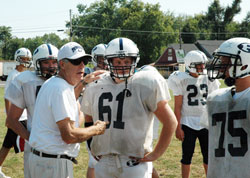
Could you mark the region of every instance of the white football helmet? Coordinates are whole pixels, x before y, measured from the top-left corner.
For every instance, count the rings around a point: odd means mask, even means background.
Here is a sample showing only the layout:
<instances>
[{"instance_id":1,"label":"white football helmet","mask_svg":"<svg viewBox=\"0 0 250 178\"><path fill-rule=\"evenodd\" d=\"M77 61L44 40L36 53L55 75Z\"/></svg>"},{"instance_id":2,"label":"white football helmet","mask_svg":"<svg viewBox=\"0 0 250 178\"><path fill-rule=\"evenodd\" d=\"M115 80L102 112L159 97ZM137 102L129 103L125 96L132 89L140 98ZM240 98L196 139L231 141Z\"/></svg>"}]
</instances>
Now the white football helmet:
<instances>
[{"instance_id":1,"label":"white football helmet","mask_svg":"<svg viewBox=\"0 0 250 178\"><path fill-rule=\"evenodd\" d=\"M188 52L184 58L184 61L186 69L190 72L193 73L200 74L198 75L206 74L206 72L205 65L204 68L201 68L201 72L196 71L198 70L197 65L202 64L206 65L205 64L209 61L208 60L205 54L202 52L198 50L193 50L189 52Z\"/></svg>"},{"instance_id":2,"label":"white football helmet","mask_svg":"<svg viewBox=\"0 0 250 178\"><path fill-rule=\"evenodd\" d=\"M136 44L131 40L127 38L116 38L109 42L105 51L105 59L108 64L109 69L111 73L111 76L124 80L131 76L134 72L138 62L139 62L140 59L139 54L139 49L138 49ZM113 66L112 59L115 58L119 58L123 59L126 57L130 57L134 60L133 61L132 65L128 66L122 66L124 67L118 66ZM122 75L117 73L117 70L122 70L124 71ZM126 69L127 70L131 71L129 73L125 73Z\"/></svg>"},{"instance_id":3,"label":"white football helmet","mask_svg":"<svg viewBox=\"0 0 250 178\"><path fill-rule=\"evenodd\" d=\"M43 44L36 48L36 49L33 54L33 61L35 68L36 73L39 77L40 76L44 77L48 79L49 78L53 75L56 75L57 73L58 68L53 67L49 68L42 68L40 62L46 60L56 59L57 61L58 51L58 50L54 45L50 44ZM46 73L44 72L47 71Z\"/></svg>"},{"instance_id":4,"label":"white football helmet","mask_svg":"<svg viewBox=\"0 0 250 178\"><path fill-rule=\"evenodd\" d=\"M29 49L25 48L22 48L18 49L15 53L14 58L17 64L18 65L22 65L26 67L27 68L29 68L31 66L32 62L32 55ZM25 60L23 60L23 58L28 58Z\"/></svg>"},{"instance_id":5,"label":"white football helmet","mask_svg":"<svg viewBox=\"0 0 250 178\"><path fill-rule=\"evenodd\" d=\"M222 43L219 47L214 53L213 55L214 57L209 69L209 78L210 80L219 79L225 79L225 83L229 86L230 86L234 85L235 81L235 79L242 78L246 77L250 75L250 39L238 37L239 38L232 38ZM221 58L222 56L229 57L229 61L225 63L225 60L222 64ZM230 78L226 78L226 72L228 68Z\"/></svg>"},{"instance_id":6,"label":"white football helmet","mask_svg":"<svg viewBox=\"0 0 250 178\"><path fill-rule=\"evenodd\" d=\"M95 67L99 67L102 68L101 65L105 65L104 66L107 64L103 64L97 65L101 62L97 60L99 59L97 58L104 58L105 54L106 45L104 44L99 44L97 45L92 49L91 54L93 58L92 59L92 63L93 63Z\"/></svg>"}]
</instances>

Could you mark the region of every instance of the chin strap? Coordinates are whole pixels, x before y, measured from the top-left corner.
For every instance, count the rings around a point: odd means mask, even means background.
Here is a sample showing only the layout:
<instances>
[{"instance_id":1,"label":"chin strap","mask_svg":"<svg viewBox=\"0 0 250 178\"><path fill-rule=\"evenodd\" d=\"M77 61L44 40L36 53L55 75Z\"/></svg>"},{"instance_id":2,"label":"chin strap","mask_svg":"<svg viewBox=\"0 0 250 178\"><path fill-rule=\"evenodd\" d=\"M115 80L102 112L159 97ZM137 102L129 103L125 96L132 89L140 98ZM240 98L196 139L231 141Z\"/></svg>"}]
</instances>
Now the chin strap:
<instances>
[{"instance_id":1,"label":"chin strap","mask_svg":"<svg viewBox=\"0 0 250 178\"><path fill-rule=\"evenodd\" d=\"M236 92L236 88L234 87L232 89L231 87L231 92L232 98L234 96Z\"/></svg>"},{"instance_id":2,"label":"chin strap","mask_svg":"<svg viewBox=\"0 0 250 178\"><path fill-rule=\"evenodd\" d=\"M224 82L227 86L233 86L235 83L235 79L231 77L229 77L225 79Z\"/></svg>"},{"instance_id":3,"label":"chin strap","mask_svg":"<svg viewBox=\"0 0 250 178\"><path fill-rule=\"evenodd\" d=\"M125 90L124 88L123 92L126 97L130 97L132 94L130 90L129 91L127 84L128 86L128 78L126 78L125 81ZM110 74L110 75L113 81L116 83L114 75L111 73Z\"/></svg>"},{"instance_id":4,"label":"chin strap","mask_svg":"<svg viewBox=\"0 0 250 178\"><path fill-rule=\"evenodd\" d=\"M125 95L126 93L126 97L130 97L132 94L128 88L127 86L128 82L126 77L125 82L125 89L123 91Z\"/></svg>"}]
</instances>

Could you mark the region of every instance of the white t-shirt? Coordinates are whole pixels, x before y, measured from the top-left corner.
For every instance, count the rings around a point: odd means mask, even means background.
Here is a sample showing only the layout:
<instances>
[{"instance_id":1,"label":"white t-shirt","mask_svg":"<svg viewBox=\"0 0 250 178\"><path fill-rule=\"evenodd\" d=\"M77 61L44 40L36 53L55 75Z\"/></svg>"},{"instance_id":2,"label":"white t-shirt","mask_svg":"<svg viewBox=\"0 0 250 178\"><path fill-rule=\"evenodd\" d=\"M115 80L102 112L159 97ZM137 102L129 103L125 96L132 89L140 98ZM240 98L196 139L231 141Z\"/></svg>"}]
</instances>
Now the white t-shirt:
<instances>
[{"instance_id":1,"label":"white t-shirt","mask_svg":"<svg viewBox=\"0 0 250 178\"><path fill-rule=\"evenodd\" d=\"M184 72L176 71L172 73L168 79L168 83L169 87L173 92L173 95L176 96L182 95L183 96L183 100L181 112L181 124L185 125L195 130L200 130L204 128L200 123L202 117L206 117L205 121L206 119L207 121L207 115L202 114L207 112L206 111L206 101L208 94L212 92L213 91L218 89L220 85L220 83L217 79L213 82L209 81L207 75L201 75L197 78L191 77L188 73Z\"/></svg>"},{"instance_id":2,"label":"white t-shirt","mask_svg":"<svg viewBox=\"0 0 250 178\"><path fill-rule=\"evenodd\" d=\"M66 144L62 139L60 131L56 123L66 118L70 118L70 120L75 122L75 127L79 127L79 113L76 98L75 100L74 86L67 83L64 79L57 77L52 77L44 83L39 92L36 102L33 119L31 132L29 142L30 146L40 151L51 154L65 154L69 156L76 157L78 154L80 148L80 144Z\"/></svg>"},{"instance_id":3,"label":"white t-shirt","mask_svg":"<svg viewBox=\"0 0 250 178\"><path fill-rule=\"evenodd\" d=\"M157 108L158 101L166 100L170 100L170 96L167 84L164 78L156 71L141 71L136 73L128 79L128 88L132 94L130 97L124 96L123 92L125 88L125 81L117 85L111 78L109 73L105 73L99 80L88 85L84 91L81 108L85 114L92 116L94 122L99 120L110 121L104 134L98 136L94 136L91 145L91 150L94 155L118 154L137 157L143 157L144 153L152 150L151 146L153 134L153 113Z\"/></svg>"},{"instance_id":4,"label":"white t-shirt","mask_svg":"<svg viewBox=\"0 0 250 178\"><path fill-rule=\"evenodd\" d=\"M34 112L35 100L41 86L44 82L44 80L37 76L34 72L28 71L24 71L15 78L10 84L5 94L5 98L18 107L27 110L27 114L28 118L27 123L27 128L30 132L31 128L32 118Z\"/></svg>"},{"instance_id":5,"label":"white t-shirt","mask_svg":"<svg viewBox=\"0 0 250 178\"><path fill-rule=\"evenodd\" d=\"M21 72L20 72L15 69L11 71L8 75L8 77L6 81L5 88L5 95L8 88L9 88L10 84ZM19 117L19 121L22 121L27 120L27 112L25 108L20 118Z\"/></svg>"}]
</instances>

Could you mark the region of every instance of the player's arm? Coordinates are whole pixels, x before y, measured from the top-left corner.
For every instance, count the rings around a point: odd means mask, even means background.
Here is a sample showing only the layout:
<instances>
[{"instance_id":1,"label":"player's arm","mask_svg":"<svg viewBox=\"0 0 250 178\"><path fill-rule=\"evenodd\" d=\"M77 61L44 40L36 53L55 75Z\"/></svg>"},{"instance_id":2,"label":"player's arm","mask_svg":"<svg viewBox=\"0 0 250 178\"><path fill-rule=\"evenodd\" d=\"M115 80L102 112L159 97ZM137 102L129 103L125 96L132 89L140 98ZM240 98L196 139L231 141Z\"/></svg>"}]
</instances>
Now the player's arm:
<instances>
[{"instance_id":1,"label":"player's arm","mask_svg":"<svg viewBox=\"0 0 250 178\"><path fill-rule=\"evenodd\" d=\"M5 99L4 98L5 104L6 116L8 113L10 108L11 102L9 100Z\"/></svg>"},{"instance_id":2,"label":"player's arm","mask_svg":"<svg viewBox=\"0 0 250 178\"><path fill-rule=\"evenodd\" d=\"M176 129L177 125L177 121L174 113L166 100L162 100L157 104L157 108L155 112L154 113L159 120L162 124L163 125L162 128L159 139L153 151L147 154L146 154L144 158L139 161L143 162L148 161L153 161L159 158L165 151L169 145L171 141L173 135Z\"/></svg>"},{"instance_id":3,"label":"player's arm","mask_svg":"<svg viewBox=\"0 0 250 178\"><path fill-rule=\"evenodd\" d=\"M89 139L90 137L103 134L105 132L106 126L106 122L100 121L95 122L94 125L86 128L79 128L75 127L75 122L70 120L70 118L66 118L62 120L57 122L61 135L61 136L65 143L69 144L76 143L80 143Z\"/></svg>"},{"instance_id":4,"label":"player's arm","mask_svg":"<svg viewBox=\"0 0 250 178\"><path fill-rule=\"evenodd\" d=\"M20 118L22 114L24 109L20 108L13 104L11 104L10 107L9 111L7 115L6 124L7 127L13 130L16 134L20 135L23 139L28 140L29 140L29 136L30 134L28 130L19 122L19 118Z\"/></svg>"},{"instance_id":5,"label":"player's arm","mask_svg":"<svg viewBox=\"0 0 250 178\"><path fill-rule=\"evenodd\" d=\"M87 84L99 79L100 79L100 76L98 76L108 71L103 70L99 70L94 72L93 72L85 76L83 80L82 80L76 85L74 89L75 91L75 96L77 100L78 98L85 87L86 85Z\"/></svg>"},{"instance_id":6,"label":"player's arm","mask_svg":"<svg viewBox=\"0 0 250 178\"><path fill-rule=\"evenodd\" d=\"M181 113L183 101L183 95L177 95L179 96L174 96L175 100L174 108L174 112L178 122L178 125L176 131L176 138L180 140L181 141L185 140L184 139L184 133L181 127Z\"/></svg>"}]
</instances>

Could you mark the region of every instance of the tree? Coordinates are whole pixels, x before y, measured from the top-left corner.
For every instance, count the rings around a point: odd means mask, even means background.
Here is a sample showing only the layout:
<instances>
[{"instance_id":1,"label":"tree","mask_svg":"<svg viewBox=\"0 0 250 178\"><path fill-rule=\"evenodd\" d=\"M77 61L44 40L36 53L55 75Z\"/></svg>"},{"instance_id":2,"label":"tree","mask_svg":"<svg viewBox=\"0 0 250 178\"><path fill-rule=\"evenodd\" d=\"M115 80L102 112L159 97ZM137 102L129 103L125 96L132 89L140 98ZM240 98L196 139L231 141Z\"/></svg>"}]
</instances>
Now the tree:
<instances>
[{"instance_id":1,"label":"tree","mask_svg":"<svg viewBox=\"0 0 250 178\"><path fill-rule=\"evenodd\" d=\"M12 38L8 41L7 46L6 57L3 59L8 60L14 60L14 55L16 51L17 50L22 47L24 47L24 39L20 39L15 37L13 38Z\"/></svg>"},{"instance_id":2,"label":"tree","mask_svg":"<svg viewBox=\"0 0 250 178\"><path fill-rule=\"evenodd\" d=\"M1 26L0 27L0 43L1 55L3 59L6 59L7 55L7 48L8 42L11 38L11 27Z\"/></svg>"},{"instance_id":3,"label":"tree","mask_svg":"<svg viewBox=\"0 0 250 178\"><path fill-rule=\"evenodd\" d=\"M239 28L238 28L241 33L241 36L244 37L250 38L250 12L248 12L246 16L240 25Z\"/></svg>"},{"instance_id":4,"label":"tree","mask_svg":"<svg viewBox=\"0 0 250 178\"><path fill-rule=\"evenodd\" d=\"M135 42L140 50L141 58L139 65L142 65L154 62L161 54L163 46L167 46L168 43L177 42L178 36L174 34L173 23L172 18L166 18L172 15L165 15L160 9L159 3L155 5L149 4L145 4L139 0L104 0L102 1L93 3L88 8L83 5L78 5L79 16L74 16L72 21L73 27L74 40L82 44L86 51L90 51L96 45L100 43L107 43L111 40L117 37L125 37L129 38Z\"/></svg>"},{"instance_id":5,"label":"tree","mask_svg":"<svg viewBox=\"0 0 250 178\"><path fill-rule=\"evenodd\" d=\"M210 28L212 32L211 39L217 39L217 40L221 39L225 39L226 35L224 33L226 32L226 28L227 24L230 24L233 20L234 16L238 14L241 10L240 6L241 0L234 0L231 6L227 6L226 8L222 7L221 6L219 0L214 0L209 7L206 15L206 19L209 24L210 24Z\"/></svg>"}]
</instances>

